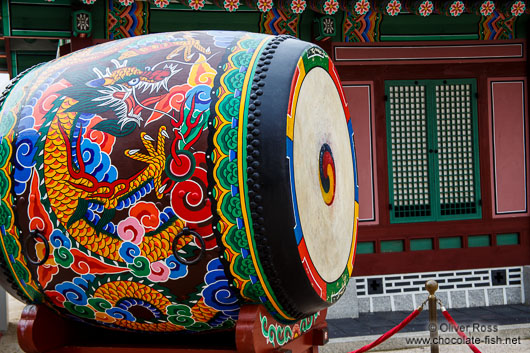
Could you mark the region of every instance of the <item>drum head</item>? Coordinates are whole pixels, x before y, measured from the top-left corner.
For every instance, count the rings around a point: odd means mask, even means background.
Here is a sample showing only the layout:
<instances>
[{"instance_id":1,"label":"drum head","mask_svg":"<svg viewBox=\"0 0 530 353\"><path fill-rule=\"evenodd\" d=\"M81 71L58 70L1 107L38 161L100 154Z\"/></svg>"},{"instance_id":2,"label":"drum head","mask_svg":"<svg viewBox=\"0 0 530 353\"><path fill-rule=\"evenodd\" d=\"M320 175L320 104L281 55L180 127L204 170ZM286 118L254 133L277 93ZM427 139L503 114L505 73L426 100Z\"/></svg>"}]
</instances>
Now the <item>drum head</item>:
<instances>
[{"instance_id":1,"label":"drum head","mask_svg":"<svg viewBox=\"0 0 530 353\"><path fill-rule=\"evenodd\" d=\"M319 277L329 284L338 280L349 262L353 244L353 232L355 212L355 194L353 160L348 127L344 110L339 94L329 73L321 67L315 67L306 74L299 91L294 118L293 150L294 194L297 206L294 212L298 213L299 225L306 246L299 245L301 260L311 262Z\"/></svg>"},{"instance_id":2,"label":"drum head","mask_svg":"<svg viewBox=\"0 0 530 353\"><path fill-rule=\"evenodd\" d=\"M288 320L309 315L334 303L343 293L352 271L357 227L358 203L357 181L352 127L339 79L327 54L321 48L291 39L265 48L255 80L255 99L250 98L247 131L247 167L247 184L250 188L248 200L250 206L254 248L251 250L259 280L264 290L260 300L277 312L280 318Z\"/></svg>"}]
</instances>

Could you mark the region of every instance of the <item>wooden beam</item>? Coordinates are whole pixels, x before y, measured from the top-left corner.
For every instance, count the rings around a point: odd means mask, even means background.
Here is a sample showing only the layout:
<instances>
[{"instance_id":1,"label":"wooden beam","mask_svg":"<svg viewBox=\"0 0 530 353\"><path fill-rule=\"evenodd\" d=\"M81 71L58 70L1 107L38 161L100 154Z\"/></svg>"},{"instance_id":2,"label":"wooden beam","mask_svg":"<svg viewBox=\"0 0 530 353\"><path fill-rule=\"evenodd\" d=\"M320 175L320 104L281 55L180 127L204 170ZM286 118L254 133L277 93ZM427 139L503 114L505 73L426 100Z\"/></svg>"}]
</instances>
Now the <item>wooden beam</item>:
<instances>
[{"instance_id":1,"label":"wooden beam","mask_svg":"<svg viewBox=\"0 0 530 353\"><path fill-rule=\"evenodd\" d=\"M12 63L11 56L10 43L10 39L9 37L5 37L4 42L5 40L5 50L7 65L8 72L10 76L11 80L13 77Z\"/></svg>"}]
</instances>

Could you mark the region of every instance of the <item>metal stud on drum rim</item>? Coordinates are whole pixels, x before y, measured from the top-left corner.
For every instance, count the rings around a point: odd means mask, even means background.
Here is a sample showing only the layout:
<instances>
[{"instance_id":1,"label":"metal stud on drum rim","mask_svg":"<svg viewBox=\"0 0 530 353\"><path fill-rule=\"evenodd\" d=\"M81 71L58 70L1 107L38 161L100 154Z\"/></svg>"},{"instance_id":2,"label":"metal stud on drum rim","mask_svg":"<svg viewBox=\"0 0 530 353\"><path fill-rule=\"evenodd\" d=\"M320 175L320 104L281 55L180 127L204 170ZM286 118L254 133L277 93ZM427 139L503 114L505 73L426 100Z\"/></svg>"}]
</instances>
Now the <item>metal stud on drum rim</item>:
<instances>
[{"instance_id":1,"label":"metal stud on drum rim","mask_svg":"<svg viewBox=\"0 0 530 353\"><path fill-rule=\"evenodd\" d=\"M280 313L285 320L303 316L329 306L337 300L343 292L353 267L354 249L358 213L356 176L353 146L353 132L341 85L334 68L326 53L318 47L305 47L297 58L280 44L262 67L267 68L267 76L260 80L262 95L258 98L261 105L269 108L259 111L259 133L267 136L268 145L259 150L260 164L255 170L263 182L255 193L261 201L254 204L263 206L263 210L256 209L255 216L263 219L264 227L254 227L254 237L263 250L258 249L260 258L265 258L264 273L271 280L268 284L279 303L275 309L285 309ZM345 237L350 239L342 247L344 256L341 263L336 266L342 268L324 279L320 274L311 256L318 257L319 240L311 241L320 238L325 243L334 237L319 236L329 231L326 226L312 231L308 229L307 239L299 213L301 206L310 208L317 203L324 209L330 209L345 201L351 203L350 216L342 221L351 226ZM334 145L334 139L301 137L295 140L297 116L300 122L298 129L310 128L304 121L303 114L318 125L320 119L329 125L334 119L342 130L342 141L347 148L336 149L341 164L346 156L350 157L350 166L337 166L341 173L346 172L349 176L340 180L339 187L342 193L347 180L350 185L350 201L346 198L331 202L331 207L326 202L326 196L321 187L320 168L320 152L323 144ZM322 90L321 81L328 82L327 88L334 97L333 108L329 108L327 100L313 99L310 108L302 106L312 99L312 93ZM275 194L269 186L285 183L285 174L289 175L288 192ZM278 97L270 86L274 84L291 89L288 97ZM295 155L295 145L301 152L308 149L306 144L312 144L311 151L307 153L307 158ZM298 192L310 194L313 198L299 201ZM320 102L326 102L324 110L335 109L324 112L317 110ZM320 211L312 210L314 218L321 217ZM288 65L282 60L274 61L275 56L284 58ZM285 124L279 122L278 116L285 117ZM299 167L307 168L296 175ZM312 247L310 252L307 243L308 238ZM310 177L312 184L303 183ZM300 259L289 262L284 259ZM278 205L273 208L264 205ZM250 125L247 132L252 133ZM313 81L312 76L319 76ZM319 134L313 130L313 135Z\"/></svg>"}]
</instances>

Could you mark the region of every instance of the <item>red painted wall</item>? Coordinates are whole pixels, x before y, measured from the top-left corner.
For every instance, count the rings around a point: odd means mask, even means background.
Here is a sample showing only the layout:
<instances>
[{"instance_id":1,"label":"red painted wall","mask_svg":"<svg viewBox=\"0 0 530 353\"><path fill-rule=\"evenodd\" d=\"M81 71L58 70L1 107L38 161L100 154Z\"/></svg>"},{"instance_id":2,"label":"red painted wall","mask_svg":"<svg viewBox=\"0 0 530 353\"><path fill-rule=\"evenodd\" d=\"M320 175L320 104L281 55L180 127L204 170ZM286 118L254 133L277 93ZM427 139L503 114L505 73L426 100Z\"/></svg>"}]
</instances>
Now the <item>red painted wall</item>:
<instances>
[{"instance_id":1,"label":"red painted wall","mask_svg":"<svg viewBox=\"0 0 530 353\"><path fill-rule=\"evenodd\" d=\"M528 117L526 113L526 78L516 78L498 79L488 79L490 90L489 99L491 108L490 113L491 144L492 172L493 177L492 186L494 217L505 216L513 216L523 214L528 215L528 178L527 174L528 162Z\"/></svg>"},{"instance_id":2,"label":"red painted wall","mask_svg":"<svg viewBox=\"0 0 530 353\"><path fill-rule=\"evenodd\" d=\"M376 202L377 198L377 176L375 168L377 163L374 153L375 147L375 134L373 116L373 82L369 81L367 82L344 82L343 86L352 119L352 123L354 134L356 154L358 166L363 166L358 169L359 199L360 210L359 211L359 220L364 224L373 223L377 223L378 219L377 215L378 211Z\"/></svg>"},{"instance_id":3,"label":"red painted wall","mask_svg":"<svg viewBox=\"0 0 530 353\"><path fill-rule=\"evenodd\" d=\"M357 82L373 82L372 116L375 135L372 145L375 168L373 195L378 215L376 223L360 223L358 241L363 242L370 241L375 243L375 254L357 254L353 276L510 266L530 264L530 218L527 213L513 215L509 218L495 218L494 170L492 156L493 141L490 124L490 82L495 77L520 79L527 76L526 41L514 41L491 42L469 41L464 42L386 43L357 44L353 43L334 43L331 49L337 69L345 87ZM445 79L473 78L477 80L478 98L478 123L482 212L482 219L457 221L391 224L389 217L389 195L387 161L387 149L384 80ZM506 155L512 149L520 149L508 170L519 174L515 180L518 186L506 190L519 190L523 195L521 173L520 137L519 142L508 145L504 141L499 153ZM520 128L521 113L512 106L517 98L510 96L510 101L499 108L496 114L510 113L508 134ZM405 252L381 253L380 243L386 240L403 240ZM410 239L432 238L434 250L410 251ZM440 237L462 237L462 249L439 249ZM496 240L497 234L519 233L519 245L499 246ZM468 237L475 235L490 235L491 246L471 248L468 243ZM363 121L355 132L361 154L367 150L367 139L359 138L360 131L366 131L366 112L359 108ZM377 61L366 60L366 54L355 53L359 48L385 46ZM443 55L431 50L423 51L423 59L412 59L417 46L433 46L444 46ZM360 91L351 90L347 97L350 108L368 106L357 101L363 97ZM358 163L358 171L367 176L371 166L364 159ZM506 203L509 193L502 197L504 207L511 207L522 202L521 197ZM488 47L462 52L461 47L484 46ZM491 44L502 44L506 50L501 47Z\"/></svg>"}]
</instances>

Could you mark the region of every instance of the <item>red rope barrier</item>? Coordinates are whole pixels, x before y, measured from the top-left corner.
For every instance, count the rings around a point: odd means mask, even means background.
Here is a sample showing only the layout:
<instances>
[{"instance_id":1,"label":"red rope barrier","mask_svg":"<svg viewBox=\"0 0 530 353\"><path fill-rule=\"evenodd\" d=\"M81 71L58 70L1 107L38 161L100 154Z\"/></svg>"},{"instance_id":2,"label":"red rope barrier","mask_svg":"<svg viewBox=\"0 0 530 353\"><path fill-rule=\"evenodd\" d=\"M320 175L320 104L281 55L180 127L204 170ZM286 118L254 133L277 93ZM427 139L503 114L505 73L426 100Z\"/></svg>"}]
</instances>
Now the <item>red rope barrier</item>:
<instances>
[{"instance_id":1,"label":"red rope barrier","mask_svg":"<svg viewBox=\"0 0 530 353\"><path fill-rule=\"evenodd\" d=\"M423 308L423 306L421 306L416 309L398 325L389 331L385 333L373 342L361 348L349 353L360 353L365 352L380 344L398 332L415 318L419 315Z\"/></svg>"},{"instance_id":2,"label":"red rope barrier","mask_svg":"<svg viewBox=\"0 0 530 353\"><path fill-rule=\"evenodd\" d=\"M442 313L448 322L451 324L458 334L460 336L473 352L477 353L481 353L479 349L474 345L472 344L470 339L466 336L466 334L459 329L459 327L451 316L447 311L444 306L441 306L441 309Z\"/></svg>"}]
</instances>

